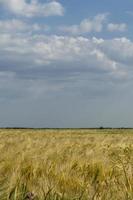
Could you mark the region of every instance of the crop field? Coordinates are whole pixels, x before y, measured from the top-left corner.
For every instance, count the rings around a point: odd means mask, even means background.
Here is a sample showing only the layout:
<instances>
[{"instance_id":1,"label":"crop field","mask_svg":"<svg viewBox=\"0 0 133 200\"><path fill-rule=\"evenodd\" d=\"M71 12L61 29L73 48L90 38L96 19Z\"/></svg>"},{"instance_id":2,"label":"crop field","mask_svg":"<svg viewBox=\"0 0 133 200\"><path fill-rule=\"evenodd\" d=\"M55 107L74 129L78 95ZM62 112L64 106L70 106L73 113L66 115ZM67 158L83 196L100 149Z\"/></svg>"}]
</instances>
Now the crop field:
<instances>
[{"instance_id":1,"label":"crop field","mask_svg":"<svg viewBox=\"0 0 133 200\"><path fill-rule=\"evenodd\" d=\"M54 129L41 130L23 129L0 129L0 200L47 200L133 200L133 130L117 129L104 129L100 130L82 129L62 129L58 130Z\"/></svg>"}]
</instances>

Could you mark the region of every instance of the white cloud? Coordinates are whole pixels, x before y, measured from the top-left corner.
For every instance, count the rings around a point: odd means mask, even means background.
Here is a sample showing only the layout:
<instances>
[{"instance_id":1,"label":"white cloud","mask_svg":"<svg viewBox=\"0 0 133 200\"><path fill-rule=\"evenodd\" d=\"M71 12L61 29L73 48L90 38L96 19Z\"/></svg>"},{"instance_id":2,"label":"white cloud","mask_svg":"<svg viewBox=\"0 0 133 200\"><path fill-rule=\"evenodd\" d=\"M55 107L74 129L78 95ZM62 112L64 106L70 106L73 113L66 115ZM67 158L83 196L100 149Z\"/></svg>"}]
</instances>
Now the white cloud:
<instances>
[{"instance_id":1,"label":"white cloud","mask_svg":"<svg viewBox=\"0 0 133 200\"><path fill-rule=\"evenodd\" d=\"M50 2L46 3L40 3L36 0L31 0L30 3L27 3L26 0L1 0L0 2L4 5L6 9L7 9L11 12L17 15L21 15L27 17L42 16L46 17L48 16L52 16L56 15L61 16L64 14L64 9L62 5L59 2L55 1Z\"/></svg>"},{"instance_id":2,"label":"white cloud","mask_svg":"<svg viewBox=\"0 0 133 200\"><path fill-rule=\"evenodd\" d=\"M133 63L133 42L128 39L124 37L122 38L116 38L112 40L105 40L103 44L102 42L102 45L100 45L101 50L106 54L108 58L115 61L116 62L121 64L121 67L123 64L125 68L128 72L129 69L132 69Z\"/></svg>"},{"instance_id":3,"label":"white cloud","mask_svg":"<svg viewBox=\"0 0 133 200\"><path fill-rule=\"evenodd\" d=\"M117 75L117 77L128 73L129 66L133 63L133 54L132 56L133 48L133 43L129 40L122 38L118 39L106 40L94 38L90 39L83 37L76 37L54 36L48 36L40 35L36 34L31 36L27 34L24 38L23 35L2 33L0 35L0 68L4 67L8 69L9 64L13 71L18 70L39 69L43 70L60 71L64 70L69 73L69 72L73 71L74 73L87 71L88 73L93 71L97 74L104 72L108 75L113 77Z\"/></svg>"},{"instance_id":4,"label":"white cloud","mask_svg":"<svg viewBox=\"0 0 133 200\"><path fill-rule=\"evenodd\" d=\"M21 34L25 32L35 32L42 31L40 32L47 31L51 28L46 25L42 24L42 25L35 23L31 24L30 22L30 24L21 20L15 19L9 19L7 20L0 20L0 33L12 33L10 32L14 33L12 32L17 33L21 33Z\"/></svg>"},{"instance_id":5,"label":"white cloud","mask_svg":"<svg viewBox=\"0 0 133 200\"><path fill-rule=\"evenodd\" d=\"M106 90L116 83L124 83L132 78L133 52L133 42L126 38L116 38L108 40L101 38L93 38L70 36L61 36L53 35L47 36L36 31L33 31L31 35L26 33L29 32L29 28L34 30L33 25L29 25L25 22L18 20L5 20L0 22L0 92L10 96L12 95L25 96L29 94L36 96L49 91L59 91L65 88L69 89L72 88L84 88L88 87L88 91L92 89L92 84L95 91L101 90L101 86L104 89L102 82L106 83Z\"/></svg>"},{"instance_id":6,"label":"white cloud","mask_svg":"<svg viewBox=\"0 0 133 200\"><path fill-rule=\"evenodd\" d=\"M127 30L127 25L125 23L117 24L109 23L107 26L107 30L111 32L116 31L118 31L123 32Z\"/></svg>"},{"instance_id":7,"label":"white cloud","mask_svg":"<svg viewBox=\"0 0 133 200\"><path fill-rule=\"evenodd\" d=\"M103 28L103 24L104 24L107 18L107 15L109 14L105 13L103 14L99 14L94 17L95 18L89 19L91 18L85 19L82 21L81 22L79 25L65 26L60 27L59 29L62 31L73 34L74 35L78 35L91 32L101 32Z\"/></svg>"}]
</instances>

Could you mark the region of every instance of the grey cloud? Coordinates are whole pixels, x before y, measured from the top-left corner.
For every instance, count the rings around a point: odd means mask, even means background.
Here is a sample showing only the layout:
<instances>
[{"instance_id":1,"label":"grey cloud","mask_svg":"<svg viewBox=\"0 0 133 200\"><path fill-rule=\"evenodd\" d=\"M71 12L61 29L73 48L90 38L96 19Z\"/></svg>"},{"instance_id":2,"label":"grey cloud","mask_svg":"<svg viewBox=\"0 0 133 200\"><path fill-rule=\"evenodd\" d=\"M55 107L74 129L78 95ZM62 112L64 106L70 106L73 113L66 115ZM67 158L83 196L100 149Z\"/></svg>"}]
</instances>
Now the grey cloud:
<instances>
[{"instance_id":1,"label":"grey cloud","mask_svg":"<svg viewBox=\"0 0 133 200\"><path fill-rule=\"evenodd\" d=\"M0 50L1 54L0 58L2 65L8 65L8 62L11 63L11 67L16 66L17 71L20 68L26 69L31 68L41 68L44 70L56 70L60 69L64 70L85 71L93 70L98 71L105 71L109 73L114 73L118 74L122 71L119 68L119 63L116 63L115 60L109 59L104 51L101 50L104 45L106 46L106 41L98 39L89 39L81 37L75 37L77 38L72 37L52 36L47 36L35 35L24 37L24 38L20 36L16 35L5 34L1 34L1 38L0 42L1 46ZM113 45L113 39L111 42Z\"/></svg>"},{"instance_id":2,"label":"grey cloud","mask_svg":"<svg viewBox=\"0 0 133 200\"><path fill-rule=\"evenodd\" d=\"M133 42L128 39L124 37L122 38L116 38L112 40L107 40L102 43L101 42L100 48L105 54L106 52L106 54L109 59L113 60L121 65L121 67L126 68L124 69L128 68L128 71L133 64Z\"/></svg>"},{"instance_id":3,"label":"grey cloud","mask_svg":"<svg viewBox=\"0 0 133 200\"><path fill-rule=\"evenodd\" d=\"M49 36L37 34L28 35L8 33L0 33L0 59L1 83L0 81L2 95L7 97L11 96L28 98L29 97L41 98L41 96L50 95L50 93L57 93L77 91L75 94L83 91L87 86L89 95L91 96L99 95L102 87L103 88L101 94L105 93L110 88L115 88L114 85L124 84L128 79L130 67L128 59L129 57L132 63L133 57L131 51L133 47L133 43L127 39L122 38L107 40L94 38L76 37L54 36ZM106 88L101 84L101 80L106 83ZM124 58L125 51L127 56ZM116 54L117 52L118 58L116 59Z\"/></svg>"}]
</instances>

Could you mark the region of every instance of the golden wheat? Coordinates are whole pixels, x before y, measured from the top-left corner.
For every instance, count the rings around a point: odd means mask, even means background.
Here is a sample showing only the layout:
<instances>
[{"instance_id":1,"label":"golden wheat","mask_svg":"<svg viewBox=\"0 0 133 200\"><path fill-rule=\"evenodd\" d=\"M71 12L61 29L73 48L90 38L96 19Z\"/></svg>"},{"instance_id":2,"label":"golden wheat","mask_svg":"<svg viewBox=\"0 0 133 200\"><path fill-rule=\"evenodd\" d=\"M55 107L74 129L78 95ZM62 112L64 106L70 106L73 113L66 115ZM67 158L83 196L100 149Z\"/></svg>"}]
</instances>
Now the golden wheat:
<instances>
[{"instance_id":1,"label":"golden wheat","mask_svg":"<svg viewBox=\"0 0 133 200\"><path fill-rule=\"evenodd\" d=\"M69 129L63 130L11 130L1 129L0 132L0 200L25 200L23 199L36 200L133 200L133 130L127 130L73 130Z\"/></svg>"}]
</instances>

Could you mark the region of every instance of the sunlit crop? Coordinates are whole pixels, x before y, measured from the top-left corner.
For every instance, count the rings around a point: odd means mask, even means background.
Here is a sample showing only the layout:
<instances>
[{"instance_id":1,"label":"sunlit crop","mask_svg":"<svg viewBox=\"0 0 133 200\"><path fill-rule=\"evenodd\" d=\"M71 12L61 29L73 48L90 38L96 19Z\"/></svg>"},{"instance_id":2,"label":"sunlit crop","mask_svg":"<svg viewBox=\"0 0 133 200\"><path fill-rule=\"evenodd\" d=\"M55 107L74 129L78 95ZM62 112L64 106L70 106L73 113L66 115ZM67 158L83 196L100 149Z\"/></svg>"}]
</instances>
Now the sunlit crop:
<instances>
[{"instance_id":1,"label":"sunlit crop","mask_svg":"<svg viewBox=\"0 0 133 200\"><path fill-rule=\"evenodd\" d=\"M53 130L18 130L11 130L1 129L0 132L0 200L22 200L27 199L32 200L133 200L133 130L109 130L105 129L101 130L84 130L80 129Z\"/></svg>"}]
</instances>

